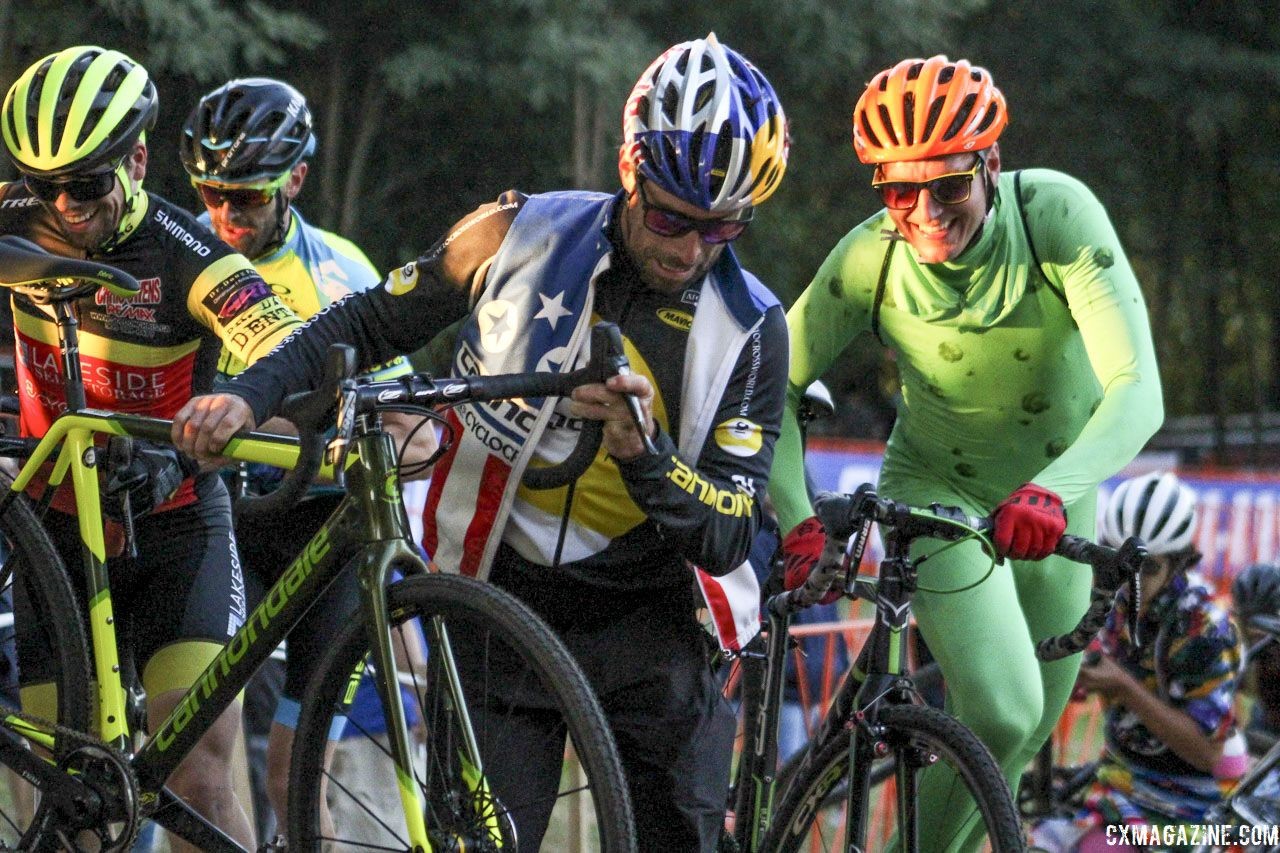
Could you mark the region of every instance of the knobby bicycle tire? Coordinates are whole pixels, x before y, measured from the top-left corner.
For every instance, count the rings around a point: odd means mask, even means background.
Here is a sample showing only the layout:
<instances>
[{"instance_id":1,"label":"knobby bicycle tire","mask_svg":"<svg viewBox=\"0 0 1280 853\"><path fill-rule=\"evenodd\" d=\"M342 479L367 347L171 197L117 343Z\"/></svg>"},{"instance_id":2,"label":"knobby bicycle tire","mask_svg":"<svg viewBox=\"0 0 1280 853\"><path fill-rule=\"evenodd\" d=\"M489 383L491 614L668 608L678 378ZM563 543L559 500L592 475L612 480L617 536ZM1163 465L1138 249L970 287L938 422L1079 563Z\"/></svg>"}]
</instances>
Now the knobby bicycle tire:
<instances>
[{"instance_id":1,"label":"knobby bicycle tire","mask_svg":"<svg viewBox=\"0 0 1280 853\"><path fill-rule=\"evenodd\" d=\"M636 847L629 795L618 753L595 695L578 665L550 629L527 607L497 587L457 575L431 575L403 580L387 587L388 602L397 641L418 642L406 625L417 624L426 640L425 664L412 678L400 677L410 724L421 738L411 778L426 805L425 820L435 848L497 851L538 849L520 829L526 810L554 810L543 849L561 849L568 844L556 833L595 833L585 849L624 852ZM371 714L346 710L354 670L371 660L363 623L356 620L336 640L304 696L293 754L289 806L289 844L305 850L408 850L397 792L395 771L384 736L375 731L381 722L381 704ZM501 739L512 726L535 718L565 730L586 782L567 777L542 801L522 785L504 785L493 778L523 758L504 753ZM430 633L436 617L445 625L463 683L466 707L485 766L481 783L461 755L458 716L440 673L443 661ZM346 727L326 768L326 739L337 723ZM332 814L333 836L321 828L322 796ZM571 778L575 765L569 764L563 775ZM478 671L477 661L494 668Z\"/></svg>"},{"instance_id":2,"label":"knobby bicycle tire","mask_svg":"<svg viewBox=\"0 0 1280 853\"><path fill-rule=\"evenodd\" d=\"M6 567L11 568L15 594L20 588L27 603L22 630L42 632L57 671L54 680L58 698L55 722L77 733L91 730L90 654L85 627L65 566L26 497L18 495L0 516L0 532L4 542ZM37 845L32 808L37 798L32 787L6 770L0 788L0 849L31 849ZM54 731L53 760L60 761L81 744L74 738ZM11 727L0 725L0 736L25 744L27 740ZM0 636L0 642L11 643L16 636L11 628ZM7 490L10 480L0 476L0 488ZM33 709L48 717L49 709Z\"/></svg>"},{"instance_id":3,"label":"knobby bicycle tire","mask_svg":"<svg viewBox=\"0 0 1280 853\"><path fill-rule=\"evenodd\" d=\"M973 733L949 715L929 707L904 705L881 708L877 721L885 728L884 740L896 756L913 755L931 764L935 756L938 763L948 765L956 774L968 795L974 800L994 853L1020 853L1025 850L1020 824L1007 784L988 750ZM845 793L849 771L849 746L847 738L836 738L825 744L807 769L786 788L773 818L763 849L780 853L794 853L801 850L825 850L844 849L845 815ZM872 792L872 802L895 802L880 790ZM880 849L885 839L869 838L865 849ZM895 807L889 823L892 830L900 817ZM924 827L927 816L920 817Z\"/></svg>"}]
</instances>

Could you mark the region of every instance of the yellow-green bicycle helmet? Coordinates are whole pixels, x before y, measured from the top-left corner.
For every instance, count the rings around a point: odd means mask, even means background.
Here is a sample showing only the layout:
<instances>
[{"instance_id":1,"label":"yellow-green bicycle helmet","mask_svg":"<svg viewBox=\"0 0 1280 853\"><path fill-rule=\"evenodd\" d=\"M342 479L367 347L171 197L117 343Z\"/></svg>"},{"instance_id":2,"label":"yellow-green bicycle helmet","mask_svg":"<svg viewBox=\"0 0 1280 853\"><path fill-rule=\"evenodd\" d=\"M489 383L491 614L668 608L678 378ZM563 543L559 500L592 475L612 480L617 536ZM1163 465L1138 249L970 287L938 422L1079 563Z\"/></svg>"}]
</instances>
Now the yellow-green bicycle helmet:
<instances>
[{"instance_id":1,"label":"yellow-green bicycle helmet","mask_svg":"<svg viewBox=\"0 0 1280 853\"><path fill-rule=\"evenodd\" d=\"M48 179L112 164L124 157L141 134L154 123L158 107L156 88L143 67L123 53L96 46L75 46L47 56L30 66L10 88L0 112L0 134L19 171Z\"/></svg>"}]
</instances>

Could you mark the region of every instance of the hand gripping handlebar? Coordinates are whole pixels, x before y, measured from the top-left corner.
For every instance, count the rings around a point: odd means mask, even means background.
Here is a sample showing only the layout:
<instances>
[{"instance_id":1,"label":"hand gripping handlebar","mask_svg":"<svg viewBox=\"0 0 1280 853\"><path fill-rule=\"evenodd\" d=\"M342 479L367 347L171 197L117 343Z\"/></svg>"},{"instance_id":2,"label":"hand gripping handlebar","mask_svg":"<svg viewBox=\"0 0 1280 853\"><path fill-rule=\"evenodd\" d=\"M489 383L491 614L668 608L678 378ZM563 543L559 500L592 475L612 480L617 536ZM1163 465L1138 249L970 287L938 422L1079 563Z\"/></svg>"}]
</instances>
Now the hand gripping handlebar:
<instances>
[{"instance_id":1,"label":"hand gripping handlebar","mask_svg":"<svg viewBox=\"0 0 1280 853\"><path fill-rule=\"evenodd\" d=\"M334 344L330 349L325 378L319 388L287 397L279 414L297 426L301 445L297 466L287 474L278 489L266 496L241 498L237 505L237 513L277 512L297 501L306 491L318 470L325 448L322 431L337 406L336 436L328 444L328 462L333 465L339 481L358 417L385 409L438 406L518 398L525 399L568 396L577 386L605 382L609 377L630 372L619 328L613 323L598 323L592 330L590 359L584 367L564 373L540 372L434 379L422 373L385 381L371 382L355 379L355 353L350 347ZM545 489L566 485L581 476L599 451L603 435L603 423L595 420L586 421L577 445L565 460L553 466L526 469L522 482L532 488ZM656 452L643 427L643 416L635 397L626 394L631 415L652 453Z\"/></svg>"},{"instance_id":2,"label":"hand gripping handlebar","mask_svg":"<svg viewBox=\"0 0 1280 853\"><path fill-rule=\"evenodd\" d=\"M988 537L994 526L990 517L970 517L962 509L935 504L923 509L878 497L869 484L862 485L852 494L821 493L814 500L815 513L828 533L820 561L802 585L771 600L771 608L792 613L818 602L839 578L854 579L872 522L888 528L907 542L922 537L954 542L977 533ZM1117 550L1073 535L1063 535L1054 553L1092 567L1093 582L1089 606L1076 627L1066 634L1041 640L1036 647L1037 658L1048 662L1083 651L1104 624L1112 608L1117 591L1125 584L1130 586L1129 628L1135 639L1139 595L1138 572L1148 553L1140 538L1128 538ZM855 579L846 591L859 592Z\"/></svg>"}]
</instances>

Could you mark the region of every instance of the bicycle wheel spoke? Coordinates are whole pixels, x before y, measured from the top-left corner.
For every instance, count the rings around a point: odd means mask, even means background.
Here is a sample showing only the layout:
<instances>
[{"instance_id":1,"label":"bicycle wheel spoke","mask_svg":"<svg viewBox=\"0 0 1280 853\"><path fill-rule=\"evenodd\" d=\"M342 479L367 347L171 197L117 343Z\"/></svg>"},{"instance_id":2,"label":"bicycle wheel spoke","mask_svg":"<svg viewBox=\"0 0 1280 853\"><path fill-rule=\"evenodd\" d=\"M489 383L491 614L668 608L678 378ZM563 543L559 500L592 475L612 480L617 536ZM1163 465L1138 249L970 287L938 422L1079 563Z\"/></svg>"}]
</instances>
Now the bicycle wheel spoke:
<instances>
[{"instance_id":1,"label":"bicycle wheel spoke","mask_svg":"<svg viewBox=\"0 0 1280 853\"><path fill-rule=\"evenodd\" d=\"M307 849L320 842L326 850L408 850L410 836L402 802L416 795L431 845L440 849L499 850L539 849L563 849L573 836L588 850L618 850L616 809L627 800L617 760L596 706L582 677L544 625L526 621L531 615L504 594L464 578L433 576L395 584L389 592L396 643L414 651L398 663L401 698L413 743L410 766L397 769L385 728L382 700L371 679L382 677L371 665L356 685L351 674L361 661L373 661L362 625L351 626L330 652L306 698L296 743L309 744L322 734L342 732L326 769L318 749L295 748L290 807L290 842ZM560 783L537 790L525 778L549 766ZM576 779L570 754L584 753L585 777ZM329 708L323 715L309 712L311 708ZM623 825L630 834L629 807ZM331 813L333 831L323 824Z\"/></svg>"}]
</instances>

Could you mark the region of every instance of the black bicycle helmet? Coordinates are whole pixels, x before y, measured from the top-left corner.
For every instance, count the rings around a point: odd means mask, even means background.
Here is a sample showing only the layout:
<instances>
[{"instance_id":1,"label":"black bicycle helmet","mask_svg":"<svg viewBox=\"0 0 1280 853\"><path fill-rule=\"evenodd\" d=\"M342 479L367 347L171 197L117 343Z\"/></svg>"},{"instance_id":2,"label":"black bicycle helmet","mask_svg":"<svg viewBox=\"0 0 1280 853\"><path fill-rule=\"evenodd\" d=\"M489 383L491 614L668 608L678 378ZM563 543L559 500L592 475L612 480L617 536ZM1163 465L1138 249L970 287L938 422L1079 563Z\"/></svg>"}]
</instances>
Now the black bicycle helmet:
<instances>
[{"instance_id":1,"label":"black bicycle helmet","mask_svg":"<svg viewBox=\"0 0 1280 853\"><path fill-rule=\"evenodd\" d=\"M127 155L143 132L153 126L158 109L158 92L145 69L122 52L89 45L71 47L43 58L29 67L10 88L0 113L0 127L8 152L21 173L53 179L71 173L90 171L112 164Z\"/></svg>"},{"instance_id":2,"label":"black bicycle helmet","mask_svg":"<svg viewBox=\"0 0 1280 853\"><path fill-rule=\"evenodd\" d=\"M193 179L228 184L255 184L269 182L282 176L315 150L311 115L304 96L290 85L267 77L232 80L201 98L185 121L180 142L180 152L183 166Z\"/></svg>"},{"instance_id":3,"label":"black bicycle helmet","mask_svg":"<svg viewBox=\"0 0 1280 853\"><path fill-rule=\"evenodd\" d=\"M1256 563L1248 566L1239 572L1233 581L1231 591L1235 609L1243 620L1256 615L1280 615L1280 566L1270 563Z\"/></svg>"}]
</instances>

